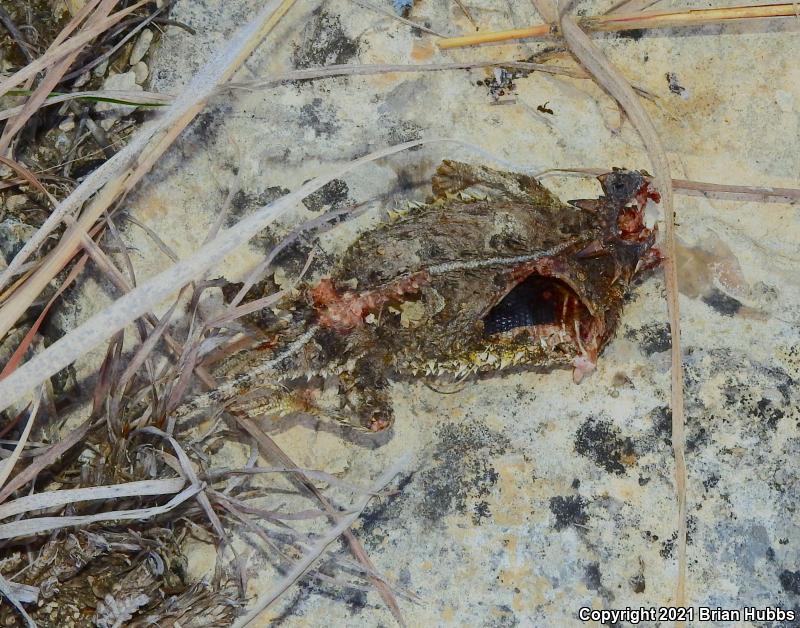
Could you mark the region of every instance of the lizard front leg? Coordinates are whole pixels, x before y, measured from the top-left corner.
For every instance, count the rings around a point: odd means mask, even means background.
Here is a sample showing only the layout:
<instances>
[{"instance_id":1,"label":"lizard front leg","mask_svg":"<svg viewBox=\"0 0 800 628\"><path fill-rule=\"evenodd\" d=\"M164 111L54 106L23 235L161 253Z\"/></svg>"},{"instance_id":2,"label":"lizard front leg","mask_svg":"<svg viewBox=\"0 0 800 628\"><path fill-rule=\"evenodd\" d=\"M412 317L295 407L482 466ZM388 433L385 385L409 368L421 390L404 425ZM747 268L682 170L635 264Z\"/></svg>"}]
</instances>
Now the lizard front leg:
<instances>
[{"instance_id":1,"label":"lizard front leg","mask_svg":"<svg viewBox=\"0 0 800 628\"><path fill-rule=\"evenodd\" d=\"M381 364L363 357L356 360L352 369L342 372L339 376L340 383L339 387L340 401L343 413L353 413L361 429L372 432L382 431L390 427L394 421L394 416L389 396L389 385L382 368Z\"/></svg>"}]
</instances>

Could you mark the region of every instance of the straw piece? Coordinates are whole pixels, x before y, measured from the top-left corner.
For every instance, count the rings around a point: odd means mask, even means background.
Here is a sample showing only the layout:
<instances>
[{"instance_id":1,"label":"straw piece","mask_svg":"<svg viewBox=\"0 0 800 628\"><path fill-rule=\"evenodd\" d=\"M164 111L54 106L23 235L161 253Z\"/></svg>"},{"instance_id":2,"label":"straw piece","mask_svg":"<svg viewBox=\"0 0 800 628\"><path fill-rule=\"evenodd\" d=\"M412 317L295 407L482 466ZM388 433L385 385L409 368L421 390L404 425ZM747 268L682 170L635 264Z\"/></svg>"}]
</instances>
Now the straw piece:
<instances>
[{"instance_id":1,"label":"straw piece","mask_svg":"<svg viewBox=\"0 0 800 628\"><path fill-rule=\"evenodd\" d=\"M201 489L196 486L189 486L164 505L155 507L129 510L102 512L90 515L78 516L44 517L28 519L0 525L0 540L22 538L73 526L86 526L92 523L110 521L148 519L165 513L175 508L198 493Z\"/></svg>"},{"instance_id":2,"label":"straw piece","mask_svg":"<svg viewBox=\"0 0 800 628\"><path fill-rule=\"evenodd\" d=\"M28 421L14 449L9 457L0 462L0 488L4 485L20 456L25 446L38 411L42 396L43 391L40 389L34 400Z\"/></svg>"},{"instance_id":3,"label":"straw piece","mask_svg":"<svg viewBox=\"0 0 800 628\"><path fill-rule=\"evenodd\" d=\"M761 18L796 17L796 3L781 3L769 5L745 6L711 9L698 9L683 11L642 12L623 14L610 14L587 17L580 20L580 27L588 31L621 31L654 28L665 28L709 24L739 20ZM557 34L548 23L524 28L482 33L442 39L437 44L441 50L490 43L497 43L529 38L537 38Z\"/></svg>"},{"instance_id":4,"label":"straw piece","mask_svg":"<svg viewBox=\"0 0 800 628\"><path fill-rule=\"evenodd\" d=\"M48 491L22 497L0 506L0 520L32 511L56 507L76 502L153 495L174 494L183 489L186 483L182 478L159 479L129 482L113 485Z\"/></svg>"},{"instance_id":5,"label":"straw piece","mask_svg":"<svg viewBox=\"0 0 800 628\"><path fill-rule=\"evenodd\" d=\"M653 178L661 197L661 204L665 219L665 257L663 264L665 279L671 336L671 391L672 439L675 462L675 487L678 510L677 562L678 566L678 576L674 606L685 606L686 558L686 540L687 530L685 440L683 382L683 369L681 351L679 315L679 297L674 229L673 193L669 162L666 153L655 126L633 90L620 73L568 15L561 18L561 31L571 51L602 86L615 98L639 133L645 146L655 174Z\"/></svg>"},{"instance_id":6,"label":"straw piece","mask_svg":"<svg viewBox=\"0 0 800 628\"><path fill-rule=\"evenodd\" d=\"M91 174L54 210L42 226L15 257L0 276L0 289L15 274L20 266L67 214L72 213L94 194L99 191L84 212L75 228L68 229L55 249L51 252L31 278L16 291L0 311L0 338L2 338L44 288L72 257L80 246L80 230L87 231L121 194L127 193L152 167L157 160L195 116L201 111L217 86L228 80L283 15L294 4L295 0L271 0L254 19L239 30L228 43L194 78L169 109L152 124L144 126L128 145Z\"/></svg>"},{"instance_id":7,"label":"straw piece","mask_svg":"<svg viewBox=\"0 0 800 628\"><path fill-rule=\"evenodd\" d=\"M243 628L252 622L306 572L320 557L329 545L337 539L355 522L373 497L369 495L360 500L354 509L353 513L342 518L328 533L323 536L272 590L260 597L251 610L234 623L234 628ZM410 455L405 455L382 474L376 481L371 489L371 493L378 493L398 474L407 466L410 460Z\"/></svg>"}]
</instances>

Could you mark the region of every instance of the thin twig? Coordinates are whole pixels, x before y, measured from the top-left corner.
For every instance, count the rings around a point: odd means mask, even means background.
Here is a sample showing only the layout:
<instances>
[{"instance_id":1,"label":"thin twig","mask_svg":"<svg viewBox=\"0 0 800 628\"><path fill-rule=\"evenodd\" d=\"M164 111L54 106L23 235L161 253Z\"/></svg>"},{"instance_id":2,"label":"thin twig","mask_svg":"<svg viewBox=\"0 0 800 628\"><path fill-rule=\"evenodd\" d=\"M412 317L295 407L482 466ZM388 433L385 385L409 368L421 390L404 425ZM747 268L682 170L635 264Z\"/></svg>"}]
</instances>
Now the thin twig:
<instances>
[{"instance_id":1,"label":"thin twig","mask_svg":"<svg viewBox=\"0 0 800 628\"><path fill-rule=\"evenodd\" d=\"M468 20L477 31L479 28L477 24L468 10L461 0L454 0L464 14Z\"/></svg>"},{"instance_id":2,"label":"thin twig","mask_svg":"<svg viewBox=\"0 0 800 628\"><path fill-rule=\"evenodd\" d=\"M666 28L721 23L747 19L789 17L796 17L796 3L781 3L768 5L744 6L714 9L697 9L682 11L642 12L623 14L615 13L581 18L579 27L590 32L635 30L653 28ZM446 38L437 43L441 50L490 43L499 43L521 39L545 37L558 34L558 29L548 23L529 27Z\"/></svg>"},{"instance_id":3,"label":"thin twig","mask_svg":"<svg viewBox=\"0 0 800 628\"><path fill-rule=\"evenodd\" d=\"M685 606L687 513L686 506L686 480L683 375L680 335L679 297L674 229L673 192L668 158L655 126L631 87L620 73L569 16L562 16L560 24L562 33L571 51L595 78L599 84L607 90L623 108L642 139L655 174L653 178L660 193L665 223L665 252L664 267L671 336L671 388L672 440L675 462L675 486L678 511L677 553L678 571L675 606Z\"/></svg>"},{"instance_id":4,"label":"thin twig","mask_svg":"<svg viewBox=\"0 0 800 628\"><path fill-rule=\"evenodd\" d=\"M345 516L307 552L305 556L295 564L289 572L272 590L260 597L251 610L234 623L234 628L243 628L253 621L307 571L320 557L329 545L341 536L355 522L371 500L371 496L369 495L359 501L352 514ZM387 470L377 479L372 488L372 492L379 492L398 474L406 467L410 458L405 456Z\"/></svg>"},{"instance_id":5,"label":"thin twig","mask_svg":"<svg viewBox=\"0 0 800 628\"><path fill-rule=\"evenodd\" d=\"M51 214L43 225L9 264L0 277L0 288L13 276L19 266L34 249L61 220L95 194L79 221L78 226L86 232L120 195L129 192L153 166L182 131L204 107L216 87L229 79L266 35L293 4L295 0L272 0L259 12L258 16L242 28L219 53L197 74L174 104L153 124L145 126L127 146L86 178ZM48 283L69 261L80 247L80 235L78 229L69 229L30 279L14 293L0 311L0 338L2 338ZM13 76L1 85L15 82ZM122 10L108 19L120 16ZM81 34L73 39L80 40Z\"/></svg>"},{"instance_id":6,"label":"thin twig","mask_svg":"<svg viewBox=\"0 0 800 628\"><path fill-rule=\"evenodd\" d=\"M271 457L277 458L279 462L285 466L296 466L292 459L251 419L241 416L235 415L239 425L255 438L262 450ZM335 521L338 514L329 501L322 493L303 473L289 476L301 489L317 498L333 521ZM399 606L390 587L382 580L374 576L369 576L371 581L401 627L405 625ZM358 538L351 531L346 530L343 536L351 551L359 562L370 572L375 573L375 567Z\"/></svg>"},{"instance_id":7,"label":"thin twig","mask_svg":"<svg viewBox=\"0 0 800 628\"><path fill-rule=\"evenodd\" d=\"M367 0L352 0L357 4L374 11L385 15L395 20L440 38L445 38L446 36L425 26L402 17L388 9L372 3Z\"/></svg>"},{"instance_id":8,"label":"thin twig","mask_svg":"<svg viewBox=\"0 0 800 628\"><path fill-rule=\"evenodd\" d=\"M98 66L109 59L133 37L172 5L174 1L156 9L151 15L144 19L136 26L128 31L124 37L119 42L106 52L98 56L91 61L80 68L67 74L60 79L60 83L76 78Z\"/></svg>"},{"instance_id":9,"label":"thin twig","mask_svg":"<svg viewBox=\"0 0 800 628\"><path fill-rule=\"evenodd\" d=\"M722 184L672 178L672 185L676 192L691 195L711 195L730 196L738 198L747 197L761 201L790 202L800 201L800 189L769 186L755 186ZM612 168L579 168L553 168L534 173L533 177L538 179L561 173L568 174L577 174L583 176L599 176L610 172Z\"/></svg>"},{"instance_id":10,"label":"thin twig","mask_svg":"<svg viewBox=\"0 0 800 628\"><path fill-rule=\"evenodd\" d=\"M9 14L1 5L0 7L0 21L8 31L11 37L17 45L23 55L29 63L35 59L29 49L29 45Z\"/></svg>"}]
</instances>

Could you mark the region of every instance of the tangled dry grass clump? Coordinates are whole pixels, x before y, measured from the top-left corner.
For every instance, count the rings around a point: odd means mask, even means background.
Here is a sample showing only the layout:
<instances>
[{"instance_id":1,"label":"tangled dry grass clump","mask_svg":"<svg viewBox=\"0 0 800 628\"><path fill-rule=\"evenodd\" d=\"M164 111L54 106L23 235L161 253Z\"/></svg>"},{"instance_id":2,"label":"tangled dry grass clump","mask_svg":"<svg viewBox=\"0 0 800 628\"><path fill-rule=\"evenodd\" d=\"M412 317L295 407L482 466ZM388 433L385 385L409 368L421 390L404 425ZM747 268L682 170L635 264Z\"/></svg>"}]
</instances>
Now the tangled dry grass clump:
<instances>
[{"instance_id":1,"label":"tangled dry grass clump","mask_svg":"<svg viewBox=\"0 0 800 628\"><path fill-rule=\"evenodd\" d=\"M0 376L0 438L6 438L0 470L0 593L11 603L0 608L0 626L22 619L29 625L104 625L215 626L246 625L302 576L357 589L376 589L401 625L398 597L415 597L377 572L357 537L349 529L372 498L379 497L409 460L395 462L370 486L353 485L323 471L299 468L252 419L223 411L179 422L172 413L196 388L214 388L208 349L231 341L237 320L277 298L274 294L242 302L249 289L263 277L275 254L268 255L223 313L207 321L197 309L212 269L230 252L323 185L371 161L446 138L408 142L374 152L316 178L224 231L217 223L200 250L181 261L153 232L149 233L175 264L144 283L138 283L117 229L122 200L137 185L208 101L222 90L259 89L282 82L348 74L437 71L495 66L596 80L616 100L644 139L667 217L666 267L673 346L672 408L678 501L680 578L676 604L682 600L685 574L686 499L677 282L672 241L671 190L798 199L798 190L714 185L673 179L657 133L636 92L587 37L575 21L540 2L542 15L581 64L569 67L530 61L411 65L345 65L290 72L255 83L230 83L237 69L291 7L293 0L271 0L219 50L179 96L105 89L96 68L121 62L145 27L167 20L168 3L90 0L31 41L17 11L0 11L11 53L0 82L0 96L15 96L14 103L3 102L0 160L6 169L0 182L1 198L19 197L13 218L28 228L7 267L0 270L0 338L6 350ZM101 271L118 293L117 301L45 349L39 335L50 311L89 263ZM50 379L93 347L107 347L89 397L64 408ZM249 556L233 541L234 531L249 538L260 554L285 574L260 599L247 600ZM85 103L98 103L158 107L157 115L124 118L104 130ZM186 544L207 541L216 551L215 567L206 579L193 579L186 570ZM249 449L246 465L221 468L214 455L230 441ZM73 139L59 153L55 110L78 120ZM293 491L309 500L303 511L274 506L276 491ZM326 551L339 538L353 557ZM335 214L300 229L316 229L341 216ZM174 301L165 315L153 313L166 298ZM186 316L177 314L188 303Z\"/></svg>"}]
</instances>

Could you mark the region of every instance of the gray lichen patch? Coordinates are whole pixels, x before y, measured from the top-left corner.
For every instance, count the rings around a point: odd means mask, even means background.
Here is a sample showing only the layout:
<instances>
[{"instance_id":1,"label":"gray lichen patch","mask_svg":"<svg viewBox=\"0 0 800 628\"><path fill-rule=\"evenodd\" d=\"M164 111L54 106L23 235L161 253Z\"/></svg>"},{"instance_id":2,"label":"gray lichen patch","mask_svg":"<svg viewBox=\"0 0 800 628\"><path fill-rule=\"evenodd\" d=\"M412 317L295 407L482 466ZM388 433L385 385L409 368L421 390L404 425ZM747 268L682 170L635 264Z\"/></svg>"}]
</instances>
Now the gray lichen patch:
<instances>
[{"instance_id":1,"label":"gray lichen patch","mask_svg":"<svg viewBox=\"0 0 800 628\"><path fill-rule=\"evenodd\" d=\"M505 452L509 445L508 438L490 429L483 422L475 421L464 424L446 424L438 430L438 439L433 452L434 466L420 473L422 498L414 507L415 511L427 521L434 523L454 512L464 514L471 511L478 522L490 514L481 499L490 493L497 483L498 475L491 463L492 458Z\"/></svg>"},{"instance_id":2,"label":"gray lichen patch","mask_svg":"<svg viewBox=\"0 0 800 628\"><path fill-rule=\"evenodd\" d=\"M329 13L320 7L314 10L309 21L305 26L302 32L300 43L294 45L293 60L295 65L298 69L347 63L357 56L361 48L361 44L347 35L342 26L341 19L338 15Z\"/></svg>"},{"instance_id":3,"label":"gray lichen patch","mask_svg":"<svg viewBox=\"0 0 800 628\"><path fill-rule=\"evenodd\" d=\"M632 438L622 435L621 430L609 421L599 418L590 417L580 426L575 436L575 451L579 454L587 457L600 467L611 473L621 475L626 473L629 468L635 465L637 459Z\"/></svg>"}]
</instances>

